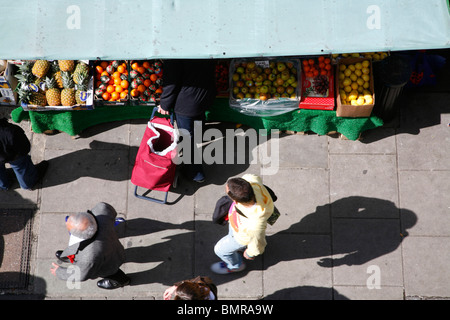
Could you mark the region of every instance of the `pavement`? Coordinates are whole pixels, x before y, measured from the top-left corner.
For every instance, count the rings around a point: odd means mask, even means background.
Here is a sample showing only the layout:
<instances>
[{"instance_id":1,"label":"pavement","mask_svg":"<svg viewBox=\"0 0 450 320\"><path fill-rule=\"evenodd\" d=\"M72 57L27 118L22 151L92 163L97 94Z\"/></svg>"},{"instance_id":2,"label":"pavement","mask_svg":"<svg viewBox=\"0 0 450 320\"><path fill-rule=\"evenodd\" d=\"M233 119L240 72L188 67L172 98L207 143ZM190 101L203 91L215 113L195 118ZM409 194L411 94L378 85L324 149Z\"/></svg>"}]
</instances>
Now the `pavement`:
<instances>
[{"instance_id":1,"label":"pavement","mask_svg":"<svg viewBox=\"0 0 450 320\"><path fill-rule=\"evenodd\" d=\"M210 276L217 285L219 299L255 300L259 299L378 300L450 299L450 104L450 72L447 66L436 87L405 91L399 100L399 115L382 127L364 132L358 141L343 140L337 135L295 134L281 134L250 148L252 152L242 164L212 164L205 167L207 180L199 185L180 176L177 188L170 190L167 204L160 204L136 198L130 178L138 147L145 129L146 120L119 121L91 127L75 138L63 133L48 135L32 133L28 122L20 123L32 142L32 158L35 163L45 159L51 164L41 185L34 191L21 190L17 184L10 191L0 193L1 206L11 208L33 208L35 212L32 222L31 251L29 263L30 284L26 289L2 290L0 299L151 300L161 300L164 290L176 282L199 275ZM267 228L267 246L264 254L249 262L244 272L227 275L215 275L208 267L218 260L213 251L214 244L227 233L227 228L210 222L215 202L223 193L226 179L246 173L259 174L278 196L276 205L282 214L276 224ZM97 288L95 279L83 282L79 286L56 279L50 272L55 251L66 248L68 237L63 220L67 214L92 208L100 201L110 203L126 221L116 228L128 259L121 269L131 277L131 285L110 291ZM236 129L233 123L209 123L207 127L221 130ZM204 149L226 145L227 137L204 144ZM265 169L276 165L273 157L278 157L278 171L275 175ZM264 163L261 155L270 152L273 163ZM5 243L5 250L16 250L13 243ZM6 114L12 109L1 107ZM235 147L235 153L246 149Z\"/></svg>"}]
</instances>

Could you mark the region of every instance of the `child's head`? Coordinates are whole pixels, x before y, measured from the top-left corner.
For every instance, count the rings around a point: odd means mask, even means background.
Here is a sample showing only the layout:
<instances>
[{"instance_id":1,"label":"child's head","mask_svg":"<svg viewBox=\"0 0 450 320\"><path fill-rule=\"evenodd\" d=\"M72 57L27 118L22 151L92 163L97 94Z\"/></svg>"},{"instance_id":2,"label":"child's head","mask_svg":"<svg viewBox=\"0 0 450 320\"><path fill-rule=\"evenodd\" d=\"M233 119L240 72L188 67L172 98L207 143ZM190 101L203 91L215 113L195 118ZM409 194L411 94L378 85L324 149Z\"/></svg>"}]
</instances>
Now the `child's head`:
<instances>
[{"instance_id":1,"label":"child's head","mask_svg":"<svg viewBox=\"0 0 450 320\"><path fill-rule=\"evenodd\" d=\"M255 201L255 196L251 184L247 181L241 178L230 178L227 182L226 187L226 191L229 197L233 200L240 203L250 203Z\"/></svg>"}]
</instances>

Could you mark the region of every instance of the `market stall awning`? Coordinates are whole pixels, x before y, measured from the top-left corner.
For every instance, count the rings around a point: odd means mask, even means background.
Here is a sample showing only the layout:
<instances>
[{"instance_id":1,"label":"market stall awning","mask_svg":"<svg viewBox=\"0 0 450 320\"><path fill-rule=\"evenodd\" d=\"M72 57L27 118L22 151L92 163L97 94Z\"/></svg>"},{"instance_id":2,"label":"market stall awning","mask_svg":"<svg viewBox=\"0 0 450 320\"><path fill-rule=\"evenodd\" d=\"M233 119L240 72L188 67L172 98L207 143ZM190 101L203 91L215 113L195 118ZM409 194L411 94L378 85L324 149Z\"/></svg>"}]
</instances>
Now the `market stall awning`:
<instances>
[{"instance_id":1,"label":"market stall awning","mask_svg":"<svg viewBox=\"0 0 450 320\"><path fill-rule=\"evenodd\" d=\"M210 57L217 58L301 55L332 53L384 51L450 48L450 17L448 0L340 0L129 0L81 0L77 1L57 0L0 0L1 11L0 26L0 59L99 59L198 58Z\"/></svg>"}]
</instances>

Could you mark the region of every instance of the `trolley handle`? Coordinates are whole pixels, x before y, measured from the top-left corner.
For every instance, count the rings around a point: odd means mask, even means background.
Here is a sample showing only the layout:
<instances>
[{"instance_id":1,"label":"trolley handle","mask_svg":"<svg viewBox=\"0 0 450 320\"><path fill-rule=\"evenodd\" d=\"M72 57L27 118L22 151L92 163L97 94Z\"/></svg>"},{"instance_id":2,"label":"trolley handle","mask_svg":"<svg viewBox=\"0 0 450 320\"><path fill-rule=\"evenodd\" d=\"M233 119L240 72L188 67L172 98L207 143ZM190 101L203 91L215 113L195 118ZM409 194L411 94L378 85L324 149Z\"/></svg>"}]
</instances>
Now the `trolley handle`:
<instances>
[{"instance_id":1,"label":"trolley handle","mask_svg":"<svg viewBox=\"0 0 450 320\"><path fill-rule=\"evenodd\" d=\"M154 107L151 115L150 119L154 119L153 118L158 109L158 107ZM173 114L172 112L170 115L170 121L172 125L174 125Z\"/></svg>"}]
</instances>

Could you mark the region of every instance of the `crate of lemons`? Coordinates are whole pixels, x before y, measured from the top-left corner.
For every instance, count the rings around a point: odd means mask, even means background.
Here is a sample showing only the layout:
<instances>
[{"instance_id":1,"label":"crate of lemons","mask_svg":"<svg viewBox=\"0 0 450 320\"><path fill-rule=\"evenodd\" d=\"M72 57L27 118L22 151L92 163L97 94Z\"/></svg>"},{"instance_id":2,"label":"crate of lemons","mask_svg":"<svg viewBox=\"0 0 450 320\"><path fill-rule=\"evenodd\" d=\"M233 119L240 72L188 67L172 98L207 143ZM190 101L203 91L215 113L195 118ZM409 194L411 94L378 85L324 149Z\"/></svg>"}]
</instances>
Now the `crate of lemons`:
<instances>
[{"instance_id":1,"label":"crate of lemons","mask_svg":"<svg viewBox=\"0 0 450 320\"><path fill-rule=\"evenodd\" d=\"M338 89L337 104L337 116L356 117L368 117L373 109L374 103L374 87L371 60L363 58L355 58L350 58L339 60L336 71L337 75L337 85Z\"/></svg>"},{"instance_id":2,"label":"crate of lemons","mask_svg":"<svg viewBox=\"0 0 450 320\"><path fill-rule=\"evenodd\" d=\"M16 88L21 106L26 110L81 110L93 108L93 77L89 65L89 61L65 60L26 60L18 65L18 70L15 76L18 80L18 84Z\"/></svg>"}]
</instances>

